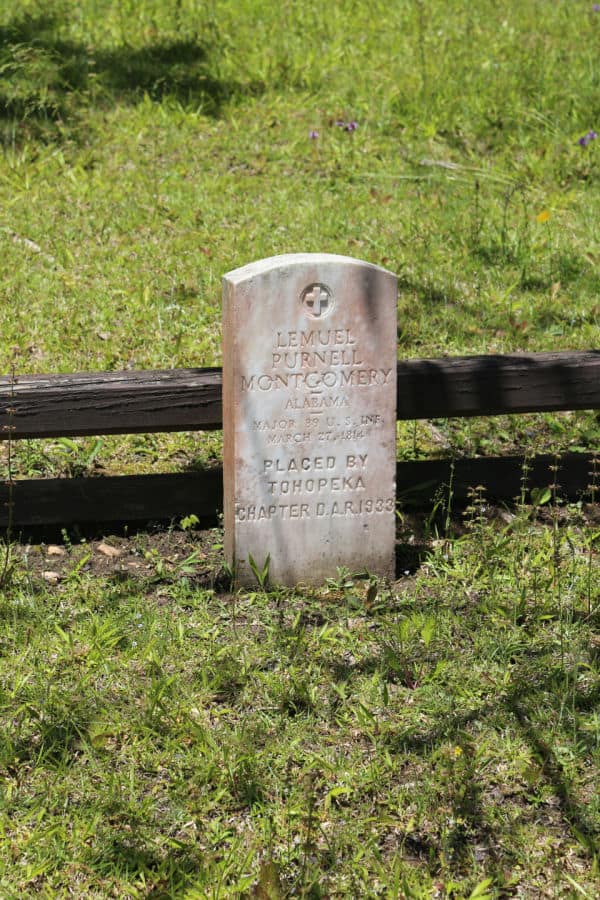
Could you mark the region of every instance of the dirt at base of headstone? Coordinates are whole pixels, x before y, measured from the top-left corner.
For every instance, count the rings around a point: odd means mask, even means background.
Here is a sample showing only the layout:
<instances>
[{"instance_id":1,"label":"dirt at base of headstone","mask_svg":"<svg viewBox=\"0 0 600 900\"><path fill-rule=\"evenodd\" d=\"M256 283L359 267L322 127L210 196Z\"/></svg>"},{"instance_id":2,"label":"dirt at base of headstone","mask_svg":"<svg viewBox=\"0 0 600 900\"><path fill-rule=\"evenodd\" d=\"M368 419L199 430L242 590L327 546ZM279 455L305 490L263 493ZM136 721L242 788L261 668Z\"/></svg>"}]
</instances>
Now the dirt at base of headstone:
<instances>
[{"instance_id":1,"label":"dirt at base of headstone","mask_svg":"<svg viewBox=\"0 0 600 900\"><path fill-rule=\"evenodd\" d=\"M34 579L40 579L51 585L59 584L75 572L103 578L170 581L185 575L202 586L213 586L218 579L222 563L222 535L217 529L197 530L192 533L165 528L148 531L140 531L130 536L108 534L101 538L88 540L13 544L13 554Z\"/></svg>"},{"instance_id":2,"label":"dirt at base of headstone","mask_svg":"<svg viewBox=\"0 0 600 900\"><path fill-rule=\"evenodd\" d=\"M224 574L223 533L220 528L198 529L188 532L164 526L159 526L127 534L98 534L85 540L64 540L55 534L45 540L12 543L13 556L34 580L52 586L58 585L75 572L103 578L132 579L148 582L170 582L186 576L199 587L211 587L218 591L230 589ZM440 541L451 540L465 534L468 529L463 513L457 511L451 518L448 537L444 538L442 531L445 523L440 521L437 529L426 512L403 512L396 534L396 578L399 583L415 575L427 557ZM535 511L531 508L530 515L547 526L557 520L560 527L574 514L572 508L544 506ZM508 507L488 505L485 512L487 522L495 522L498 528L506 528L516 513ZM600 504L584 504L579 511L582 524L600 525Z\"/></svg>"}]
</instances>

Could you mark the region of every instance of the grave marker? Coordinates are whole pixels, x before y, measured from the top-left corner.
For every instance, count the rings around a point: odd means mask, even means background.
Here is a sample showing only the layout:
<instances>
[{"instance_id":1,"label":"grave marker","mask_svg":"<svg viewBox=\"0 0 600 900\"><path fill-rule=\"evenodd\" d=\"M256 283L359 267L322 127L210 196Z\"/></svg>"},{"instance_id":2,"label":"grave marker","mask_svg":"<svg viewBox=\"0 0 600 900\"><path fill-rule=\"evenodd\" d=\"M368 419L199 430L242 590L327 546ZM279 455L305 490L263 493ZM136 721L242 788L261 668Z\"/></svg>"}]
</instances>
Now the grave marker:
<instances>
[{"instance_id":1,"label":"grave marker","mask_svg":"<svg viewBox=\"0 0 600 900\"><path fill-rule=\"evenodd\" d=\"M270 553L269 578L272 585L321 584L341 566L390 576L394 575L396 390L396 276L376 266L346 257L324 254L293 254L261 260L230 272L223 279L223 388L225 553L238 585L256 585L249 557L261 568Z\"/></svg>"}]
</instances>

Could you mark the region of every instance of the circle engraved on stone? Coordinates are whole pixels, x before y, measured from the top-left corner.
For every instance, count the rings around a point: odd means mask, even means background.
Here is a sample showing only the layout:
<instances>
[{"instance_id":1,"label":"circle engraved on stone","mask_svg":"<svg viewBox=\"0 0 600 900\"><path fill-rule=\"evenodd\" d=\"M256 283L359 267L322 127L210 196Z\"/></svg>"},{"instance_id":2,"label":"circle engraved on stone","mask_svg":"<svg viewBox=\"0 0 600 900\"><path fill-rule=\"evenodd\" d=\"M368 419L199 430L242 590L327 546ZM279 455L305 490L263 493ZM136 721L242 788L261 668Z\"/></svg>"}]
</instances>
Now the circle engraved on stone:
<instances>
[{"instance_id":1,"label":"circle engraved on stone","mask_svg":"<svg viewBox=\"0 0 600 900\"><path fill-rule=\"evenodd\" d=\"M328 316L332 311L334 307L334 298L331 289L326 285L322 283L313 283L306 287L301 294L301 301L305 314L310 318L316 319Z\"/></svg>"}]
</instances>

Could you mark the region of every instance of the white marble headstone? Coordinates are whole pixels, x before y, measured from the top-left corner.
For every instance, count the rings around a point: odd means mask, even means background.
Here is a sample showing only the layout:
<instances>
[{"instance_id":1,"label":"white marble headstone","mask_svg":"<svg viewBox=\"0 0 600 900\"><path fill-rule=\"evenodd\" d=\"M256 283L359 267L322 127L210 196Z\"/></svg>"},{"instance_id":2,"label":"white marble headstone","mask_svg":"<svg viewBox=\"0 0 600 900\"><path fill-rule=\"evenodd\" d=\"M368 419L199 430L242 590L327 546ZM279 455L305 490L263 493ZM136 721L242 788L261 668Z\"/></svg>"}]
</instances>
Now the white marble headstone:
<instances>
[{"instance_id":1,"label":"white marble headstone","mask_svg":"<svg viewBox=\"0 0 600 900\"><path fill-rule=\"evenodd\" d=\"M223 280L223 388L225 553L238 585L256 585L249 558L262 568L269 554L269 583L282 585L319 584L336 575L338 567L390 576L394 574L395 517L396 353L397 281L392 273L360 260L328 254L290 254L258 261L228 273Z\"/></svg>"}]
</instances>

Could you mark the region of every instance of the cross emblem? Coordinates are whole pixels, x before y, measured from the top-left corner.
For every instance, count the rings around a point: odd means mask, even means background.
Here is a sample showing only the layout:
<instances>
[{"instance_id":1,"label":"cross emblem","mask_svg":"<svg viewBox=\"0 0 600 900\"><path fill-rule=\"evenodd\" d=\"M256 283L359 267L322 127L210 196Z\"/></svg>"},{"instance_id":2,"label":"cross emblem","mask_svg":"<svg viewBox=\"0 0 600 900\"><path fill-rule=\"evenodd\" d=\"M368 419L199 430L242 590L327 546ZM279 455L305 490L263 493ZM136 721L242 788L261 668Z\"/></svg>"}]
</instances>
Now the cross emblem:
<instances>
[{"instance_id":1,"label":"cross emblem","mask_svg":"<svg viewBox=\"0 0 600 900\"><path fill-rule=\"evenodd\" d=\"M333 299L329 290L325 285L319 284L314 284L306 288L302 295L302 302L305 309L305 313L312 318L320 318L325 316L330 312L333 307Z\"/></svg>"}]
</instances>

